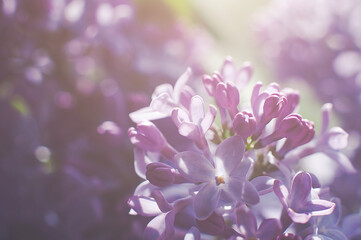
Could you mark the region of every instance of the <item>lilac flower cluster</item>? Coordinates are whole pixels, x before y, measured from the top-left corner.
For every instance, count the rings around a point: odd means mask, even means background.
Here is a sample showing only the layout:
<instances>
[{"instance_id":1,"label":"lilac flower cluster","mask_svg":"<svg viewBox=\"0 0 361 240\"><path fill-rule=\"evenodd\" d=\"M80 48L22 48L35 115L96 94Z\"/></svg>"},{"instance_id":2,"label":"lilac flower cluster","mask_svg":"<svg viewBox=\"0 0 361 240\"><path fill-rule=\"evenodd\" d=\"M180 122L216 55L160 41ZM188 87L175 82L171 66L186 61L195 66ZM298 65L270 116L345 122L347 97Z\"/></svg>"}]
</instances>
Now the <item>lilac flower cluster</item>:
<instances>
[{"instance_id":1,"label":"lilac flower cluster","mask_svg":"<svg viewBox=\"0 0 361 240\"><path fill-rule=\"evenodd\" d=\"M361 87L360 83L361 75L361 36L359 32L359 27L361 7L361 2L356 0L336 1L314 0L298 1L276 0L271 3L266 10L257 19L256 35L259 41L261 51L268 64L277 75L277 79L284 80L306 81L312 88L323 102L331 102L339 116L345 129L349 131L354 130L360 134L361 126L358 120L361 116L360 105ZM361 149L354 158L355 166L359 169Z\"/></svg>"},{"instance_id":2,"label":"lilac flower cluster","mask_svg":"<svg viewBox=\"0 0 361 240\"><path fill-rule=\"evenodd\" d=\"M205 89L214 104L208 104L191 86L192 72L189 68L179 78L174 86L163 84L155 88L150 106L129 114L136 126L129 129L128 134L134 146L135 172L144 180L135 190L134 195L128 200L131 215L139 215L151 218L144 232L144 239L279 239L347 239L338 223L340 216L339 200L332 199L327 186L321 186L316 176L302 170L295 172L301 159L316 153L325 154L336 161L345 172L356 172L349 160L339 150L347 146L347 133L338 127L328 129L330 105L326 104L322 109L323 124L320 133L316 135L313 123L294 112L300 99L297 91L290 89L280 89L278 84L272 83L265 87L259 82L254 85L250 103L240 103L240 96L251 78L254 69L247 63L238 69L229 57L218 72L203 76L202 81ZM162 131L167 120L167 131ZM159 122L160 117L166 120Z\"/></svg>"},{"instance_id":3,"label":"lilac flower cluster","mask_svg":"<svg viewBox=\"0 0 361 240\"><path fill-rule=\"evenodd\" d=\"M0 191L5 194L0 198L0 239L125 239L138 239L137 224L142 225L142 220L134 224L130 221L126 202L138 180L134 172L128 170L132 165L132 150L126 131L131 124L126 113L144 105L148 100L148 91L159 81L165 82L176 78L187 64L200 70L199 58L208 40L200 34L196 36L174 17L167 5L160 1L139 4L130 0L30 0L0 0L0 106L3 115L0 126Z\"/></svg>"}]
</instances>

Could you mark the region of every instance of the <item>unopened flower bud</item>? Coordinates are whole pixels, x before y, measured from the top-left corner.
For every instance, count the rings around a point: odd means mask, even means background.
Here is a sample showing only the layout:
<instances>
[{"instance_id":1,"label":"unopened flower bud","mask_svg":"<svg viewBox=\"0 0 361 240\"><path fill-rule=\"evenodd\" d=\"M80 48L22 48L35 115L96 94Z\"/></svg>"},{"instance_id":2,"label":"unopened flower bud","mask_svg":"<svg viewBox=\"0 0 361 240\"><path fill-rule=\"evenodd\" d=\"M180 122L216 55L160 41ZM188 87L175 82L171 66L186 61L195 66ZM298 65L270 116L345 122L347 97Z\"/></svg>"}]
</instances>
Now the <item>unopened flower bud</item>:
<instances>
[{"instance_id":1,"label":"unopened flower bud","mask_svg":"<svg viewBox=\"0 0 361 240\"><path fill-rule=\"evenodd\" d=\"M252 135L254 132L256 128L256 122L255 118L252 113L246 112L248 111L243 111L243 112L236 114L235 118L233 120L233 128L236 133L243 138L244 141L246 141L248 137Z\"/></svg>"},{"instance_id":2,"label":"unopened flower bud","mask_svg":"<svg viewBox=\"0 0 361 240\"><path fill-rule=\"evenodd\" d=\"M146 170L147 168L146 175L146 179L152 184L156 186L163 187L169 186L173 184L175 180L175 169L168 165L164 163L159 162L155 162L147 165Z\"/></svg>"},{"instance_id":3,"label":"unopened flower bud","mask_svg":"<svg viewBox=\"0 0 361 240\"><path fill-rule=\"evenodd\" d=\"M131 143L144 150L152 152L158 152L160 151L166 146L167 142L165 138L158 128L152 123L148 121L138 123L136 128L131 127L128 131L128 133Z\"/></svg>"},{"instance_id":4,"label":"unopened flower bud","mask_svg":"<svg viewBox=\"0 0 361 240\"><path fill-rule=\"evenodd\" d=\"M265 119L265 120L269 121L274 118L278 117L282 111L287 101L286 97L282 95L277 93L274 93L269 96L266 99L264 103L263 110L263 116Z\"/></svg>"}]
</instances>

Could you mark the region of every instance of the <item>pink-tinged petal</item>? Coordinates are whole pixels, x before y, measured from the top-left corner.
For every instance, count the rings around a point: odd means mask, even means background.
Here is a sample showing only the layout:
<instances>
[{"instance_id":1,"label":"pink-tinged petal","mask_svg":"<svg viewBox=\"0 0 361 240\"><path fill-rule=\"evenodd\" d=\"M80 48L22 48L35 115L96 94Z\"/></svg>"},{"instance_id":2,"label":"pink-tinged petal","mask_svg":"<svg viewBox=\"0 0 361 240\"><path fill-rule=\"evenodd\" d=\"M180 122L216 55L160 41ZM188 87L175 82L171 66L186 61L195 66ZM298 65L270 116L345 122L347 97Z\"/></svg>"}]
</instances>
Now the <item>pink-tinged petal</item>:
<instances>
[{"instance_id":1,"label":"pink-tinged petal","mask_svg":"<svg viewBox=\"0 0 361 240\"><path fill-rule=\"evenodd\" d=\"M325 137L327 140L328 144L331 148L335 150L339 150L343 149L347 146L348 142L348 135L342 128L338 127L334 127L329 130L329 131L325 136Z\"/></svg>"},{"instance_id":2,"label":"pink-tinged petal","mask_svg":"<svg viewBox=\"0 0 361 240\"><path fill-rule=\"evenodd\" d=\"M200 232L197 228L193 226L193 227L190 228L186 234L184 238L184 240L201 240L200 236Z\"/></svg>"},{"instance_id":3,"label":"pink-tinged petal","mask_svg":"<svg viewBox=\"0 0 361 240\"><path fill-rule=\"evenodd\" d=\"M273 189L274 192L279 199L282 204L285 208L288 208L287 197L288 199L289 193L287 189L279 180L275 180L274 182Z\"/></svg>"},{"instance_id":4,"label":"pink-tinged petal","mask_svg":"<svg viewBox=\"0 0 361 240\"><path fill-rule=\"evenodd\" d=\"M190 121L188 114L183 110L179 108L174 108L172 111L171 116L174 123L178 128L180 124L185 121L187 122L191 122Z\"/></svg>"},{"instance_id":5,"label":"pink-tinged petal","mask_svg":"<svg viewBox=\"0 0 361 240\"><path fill-rule=\"evenodd\" d=\"M161 94L153 99L152 100L150 104L150 107L156 111L168 116L170 115L173 108L178 106L176 104L168 93L161 93Z\"/></svg>"},{"instance_id":6,"label":"pink-tinged petal","mask_svg":"<svg viewBox=\"0 0 361 240\"><path fill-rule=\"evenodd\" d=\"M261 224L256 234L256 238L257 237L261 240L272 240L276 238L282 231L282 225L278 219L265 219Z\"/></svg>"},{"instance_id":7,"label":"pink-tinged petal","mask_svg":"<svg viewBox=\"0 0 361 240\"><path fill-rule=\"evenodd\" d=\"M237 208L235 213L236 215L236 223L239 230L241 230L241 232L240 233L248 237L251 237L256 235L257 227L257 222L255 217L253 213L248 208L246 205L242 205L241 207Z\"/></svg>"},{"instance_id":8,"label":"pink-tinged petal","mask_svg":"<svg viewBox=\"0 0 361 240\"><path fill-rule=\"evenodd\" d=\"M289 196L290 202L290 207L294 209L298 209L309 199L311 191L312 185L312 179L309 173L303 171L299 171L293 178L290 192L290 198Z\"/></svg>"},{"instance_id":9,"label":"pink-tinged petal","mask_svg":"<svg viewBox=\"0 0 361 240\"><path fill-rule=\"evenodd\" d=\"M225 191L233 197L235 201L246 202L244 203L251 204L257 204L260 200L258 193L256 189L251 183L247 181L243 181L243 182L236 179L230 178L226 183L224 187L223 187Z\"/></svg>"},{"instance_id":10,"label":"pink-tinged petal","mask_svg":"<svg viewBox=\"0 0 361 240\"><path fill-rule=\"evenodd\" d=\"M191 121L197 125L200 125L201 121L204 119L205 115L205 108L203 99L198 95L197 95L193 97L192 97L190 105L190 111Z\"/></svg>"},{"instance_id":11,"label":"pink-tinged petal","mask_svg":"<svg viewBox=\"0 0 361 240\"><path fill-rule=\"evenodd\" d=\"M309 213L313 216L322 216L331 214L334 211L336 204L330 201L320 199L317 199L309 201L307 203L306 202L302 208L302 211Z\"/></svg>"},{"instance_id":12,"label":"pink-tinged petal","mask_svg":"<svg viewBox=\"0 0 361 240\"><path fill-rule=\"evenodd\" d=\"M245 87L250 80L253 74L253 68L250 62L245 62L241 68L238 72L235 77L235 81L234 82L238 89L241 90Z\"/></svg>"},{"instance_id":13,"label":"pink-tinged petal","mask_svg":"<svg viewBox=\"0 0 361 240\"><path fill-rule=\"evenodd\" d=\"M161 214L151 220L148 224L144 232L143 239L146 240L173 240L174 238L175 231L174 226L174 222L175 214L172 210L171 212Z\"/></svg>"},{"instance_id":14,"label":"pink-tinged petal","mask_svg":"<svg viewBox=\"0 0 361 240\"><path fill-rule=\"evenodd\" d=\"M158 205L154 199L148 197L142 196L133 196L129 198L128 203L129 207L136 211L136 213L137 213L143 216L155 216L160 214L163 212L159 209Z\"/></svg>"},{"instance_id":15,"label":"pink-tinged petal","mask_svg":"<svg viewBox=\"0 0 361 240\"><path fill-rule=\"evenodd\" d=\"M208 183L200 189L196 196L195 195L193 205L194 209L196 218L200 220L204 220L208 218L213 212L217 207L219 201L220 195L220 189L214 184L216 183Z\"/></svg>"},{"instance_id":16,"label":"pink-tinged petal","mask_svg":"<svg viewBox=\"0 0 361 240\"><path fill-rule=\"evenodd\" d=\"M268 176L258 176L250 181L255 187L257 190L259 195L263 195L269 193L273 191L273 187L275 179Z\"/></svg>"},{"instance_id":17,"label":"pink-tinged petal","mask_svg":"<svg viewBox=\"0 0 361 240\"><path fill-rule=\"evenodd\" d=\"M155 200L160 210L164 213L171 211L173 208L167 201L164 197L162 193L158 190L154 190L151 195Z\"/></svg>"},{"instance_id":18,"label":"pink-tinged petal","mask_svg":"<svg viewBox=\"0 0 361 240\"><path fill-rule=\"evenodd\" d=\"M222 82L217 84L216 91L216 98L221 107L228 109L232 109L237 108L237 106L239 102L239 94L238 90L233 84L229 82L225 83Z\"/></svg>"},{"instance_id":19,"label":"pink-tinged petal","mask_svg":"<svg viewBox=\"0 0 361 240\"><path fill-rule=\"evenodd\" d=\"M209 107L208 111L205 116L201 123L201 125L202 133L205 134L213 124L216 116L217 114L217 108L215 106L211 105L209 105Z\"/></svg>"},{"instance_id":20,"label":"pink-tinged petal","mask_svg":"<svg viewBox=\"0 0 361 240\"><path fill-rule=\"evenodd\" d=\"M171 84L167 83L159 85L158 85L154 90L152 94L152 99L156 98L160 95L166 93L170 96L174 95L173 94L173 88Z\"/></svg>"},{"instance_id":21,"label":"pink-tinged petal","mask_svg":"<svg viewBox=\"0 0 361 240\"><path fill-rule=\"evenodd\" d=\"M153 185L147 180L139 184L136 188L133 195L136 196L150 196L152 191L160 188L158 187Z\"/></svg>"},{"instance_id":22,"label":"pink-tinged petal","mask_svg":"<svg viewBox=\"0 0 361 240\"><path fill-rule=\"evenodd\" d=\"M185 72L179 77L174 86L173 98L175 103L177 104L181 101L180 100L181 93L184 87L187 83L192 75L192 71L191 68L187 68Z\"/></svg>"},{"instance_id":23,"label":"pink-tinged petal","mask_svg":"<svg viewBox=\"0 0 361 240\"><path fill-rule=\"evenodd\" d=\"M147 120L148 121L160 119L167 117L168 117L168 114L163 113L153 109L154 108L148 107L144 107L146 108L142 108L129 114L130 119L134 122L137 123Z\"/></svg>"},{"instance_id":24,"label":"pink-tinged petal","mask_svg":"<svg viewBox=\"0 0 361 240\"><path fill-rule=\"evenodd\" d=\"M153 123L148 121L144 121L137 124L137 128L136 129L132 127L128 130L128 134L131 142L138 147L143 149L144 150L154 152L158 152L162 150L165 146L167 142L165 138L158 128Z\"/></svg>"},{"instance_id":25,"label":"pink-tinged petal","mask_svg":"<svg viewBox=\"0 0 361 240\"><path fill-rule=\"evenodd\" d=\"M227 57L224 62L221 68L221 74L223 77L225 81L230 81L236 83L234 82L236 75L236 68L232 58L231 57Z\"/></svg>"},{"instance_id":26,"label":"pink-tinged petal","mask_svg":"<svg viewBox=\"0 0 361 240\"><path fill-rule=\"evenodd\" d=\"M187 109L189 109L190 105L191 99L195 94L194 90L190 87L186 85L181 92L180 100L179 104L183 106Z\"/></svg>"},{"instance_id":27,"label":"pink-tinged petal","mask_svg":"<svg viewBox=\"0 0 361 240\"><path fill-rule=\"evenodd\" d=\"M181 174L188 179L196 183L203 182L208 182L210 181L215 182L214 178L215 176L215 170L209 160L205 158L202 154L197 152L187 151L186 152L182 152L175 155L175 160L178 169Z\"/></svg>"},{"instance_id":28,"label":"pink-tinged petal","mask_svg":"<svg viewBox=\"0 0 361 240\"><path fill-rule=\"evenodd\" d=\"M324 150L324 152L323 153L327 155L329 157L334 160L339 164L343 171L347 172L348 173L356 173L357 171L348 157L344 154L340 152L336 151L328 150Z\"/></svg>"},{"instance_id":29,"label":"pink-tinged petal","mask_svg":"<svg viewBox=\"0 0 361 240\"><path fill-rule=\"evenodd\" d=\"M145 154L144 150L136 147L134 149L134 165L136 174L140 177L144 179L146 179L146 175L145 177L146 171L146 166L152 162Z\"/></svg>"},{"instance_id":30,"label":"pink-tinged petal","mask_svg":"<svg viewBox=\"0 0 361 240\"><path fill-rule=\"evenodd\" d=\"M196 123L188 122L182 122L179 126L178 130L179 134L188 138L192 140L196 141L202 138L203 134L201 132L200 126L195 124Z\"/></svg>"},{"instance_id":31,"label":"pink-tinged petal","mask_svg":"<svg viewBox=\"0 0 361 240\"><path fill-rule=\"evenodd\" d=\"M205 88L207 92L210 96L215 96L216 91L216 87L219 82L222 82L222 78L221 77L218 73L215 73L211 75L213 76L204 75L202 78L203 83Z\"/></svg>"},{"instance_id":32,"label":"pink-tinged petal","mask_svg":"<svg viewBox=\"0 0 361 240\"><path fill-rule=\"evenodd\" d=\"M235 132L239 135L245 140L254 133L254 132L256 128L256 120L252 113L250 113L246 111L242 111L241 113L237 113L234 118L233 121L233 128Z\"/></svg>"},{"instance_id":33,"label":"pink-tinged petal","mask_svg":"<svg viewBox=\"0 0 361 240\"><path fill-rule=\"evenodd\" d=\"M225 174L230 175L235 168L241 163L245 150L245 145L243 140L242 137L238 136L233 136L226 139L222 142L220 144L217 148L215 154L215 163L217 171L218 172L219 171L221 175Z\"/></svg>"},{"instance_id":34,"label":"pink-tinged petal","mask_svg":"<svg viewBox=\"0 0 361 240\"><path fill-rule=\"evenodd\" d=\"M298 213L293 210L290 208L287 209L288 214L292 220L292 221L296 223L300 223L303 224L308 222L312 216L310 213Z\"/></svg>"}]
</instances>

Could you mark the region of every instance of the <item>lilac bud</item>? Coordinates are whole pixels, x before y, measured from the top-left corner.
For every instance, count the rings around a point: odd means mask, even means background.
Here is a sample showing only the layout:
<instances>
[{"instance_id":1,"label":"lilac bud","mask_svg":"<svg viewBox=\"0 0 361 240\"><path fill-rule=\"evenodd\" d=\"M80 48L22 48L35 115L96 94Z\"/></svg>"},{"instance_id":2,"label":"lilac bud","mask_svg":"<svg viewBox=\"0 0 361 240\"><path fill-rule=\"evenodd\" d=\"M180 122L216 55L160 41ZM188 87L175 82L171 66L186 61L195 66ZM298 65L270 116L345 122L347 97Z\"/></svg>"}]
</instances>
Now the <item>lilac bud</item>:
<instances>
[{"instance_id":1,"label":"lilac bud","mask_svg":"<svg viewBox=\"0 0 361 240\"><path fill-rule=\"evenodd\" d=\"M213 73L212 76L207 75L203 75L202 80L206 90L209 95L214 97L216 94L216 87L218 83L223 82L223 80L219 73Z\"/></svg>"},{"instance_id":2,"label":"lilac bud","mask_svg":"<svg viewBox=\"0 0 361 240\"><path fill-rule=\"evenodd\" d=\"M252 113L245 111L242 112L237 114L233 120L233 128L236 133L242 137L245 142L247 138L253 134L256 128L256 120Z\"/></svg>"},{"instance_id":3,"label":"lilac bud","mask_svg":"<svg viewBox=\"0 0 361 240\"><path fill-rule=\"evenodd\" d=\"M220 105L222 107L229 110L237 110L237 107L239 103L240 98L239 97L239 93L237 87L233 84L229 82L225 83L222 82L217 84L216 89L216 95L215 97L217 101Z\"/></svg>"},{"instance_id":4,"label":"lilac bud","mask_svg":"<svg viewBox=\"0 0 361 240\"><path fill-rule=\"evenodd\" d=\"M162 150L167 144L167 142L165 138L158 128L152 123L148 121L146 121L137 124L137 128L135 128L131 127L128 131L128 133L131 143L144 150L152 152L158 152Z\"/></svg>"},{"instance_id":5,"label":"lilac bud","mask_svg":"<svg viewBox=\"0 0 361 240\"><path fill-rule=\"evenodd\" d=\"M153 162L155 163L151 163L146 166L146 179L152 184L156 186L163 187L169 186L173 184L175 180L175 169L168 165L164 163L158 162Z\"/></svg>"},{"instance_id":6,"label":"lilac bud","mask_svg":"<svg viewBox=\"0 0 361 240\"><path fill-rule=\"evenodd\" d=\"M283 138L289 138L298 137L300 133L304 130L303 127L302 118L300 115L296 114L290 114L280 122L279 127L270 135L260 140L255 144L255 148L260 148L265 146L271 143L272 142L277 141Z\"/></svg>"},{"instance_id":7,"label":"lilac bud","mask_svg":"<svg viewBox=\"0 0 361 240\"><path fill-rule=\"evenodd\" d=\"M278 118L279 122L281 120L293 112L297 106L299 102L300 98L299 94L297 91L289 89L287 89L285 93L285 98L286 96L287 100L283 109Z\"/></svg>"},{"instance_id":8,"label":"lilac bud","mask_svg":"<svg viewBox=\"0 0 361 240\"><path fill-rule=\"evenodd\" d=\"M274 93L269 96L266 99L263 106L263 117L267 120L265 121L270 121L270 120L279 116L283 109L287 101L286 97L278 93Z\"/></svg>"}]
</instances>

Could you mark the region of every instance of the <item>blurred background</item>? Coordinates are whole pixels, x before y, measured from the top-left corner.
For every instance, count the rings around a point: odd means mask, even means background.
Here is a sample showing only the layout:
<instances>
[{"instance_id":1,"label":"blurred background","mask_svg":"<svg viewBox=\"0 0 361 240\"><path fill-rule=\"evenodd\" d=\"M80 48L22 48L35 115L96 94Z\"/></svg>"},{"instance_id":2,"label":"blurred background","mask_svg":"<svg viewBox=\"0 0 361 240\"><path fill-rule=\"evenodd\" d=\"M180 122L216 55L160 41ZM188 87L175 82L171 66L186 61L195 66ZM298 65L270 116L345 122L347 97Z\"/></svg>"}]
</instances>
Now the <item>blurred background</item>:
<instances>
[{"instance_id":1,"label":"blurred background","mask_svg":"<svg viewBox=\"0 0 361 240\"><path fill-rule=\"evenodd\" d=\"M202 74L218 70L226 56L232 56L239 67L244 61L251 61L256 71L252 81L279 82L281 86L297 88L301 93L300 114L316 123L316 129L320 124L320 108L325 101L333 103L335 112L334 121L350 132L350 148L348 153L357 167L361 167L361 151L357 151L360 130L361 104L361 1L355 0L340 1L335 0L277 1L201 0L191 1L151 0L1 0L0 15L0 190L0 239L15 240L26 239L83 240L140 239L147 220L128 216L127 200L140 180L134 173L132 147L127 136L127 129L133 125L128 117L129 113L148 104L155 86L161 83L175 82L189 65L194 71L194 80L198 80ZM339 195L354 199L349 204L350 211L359 208L360 190L344 189ZM353 181L361 176L355 175L341 181Z\"/></svg>"}]
</instances>

